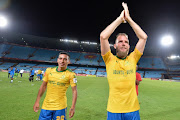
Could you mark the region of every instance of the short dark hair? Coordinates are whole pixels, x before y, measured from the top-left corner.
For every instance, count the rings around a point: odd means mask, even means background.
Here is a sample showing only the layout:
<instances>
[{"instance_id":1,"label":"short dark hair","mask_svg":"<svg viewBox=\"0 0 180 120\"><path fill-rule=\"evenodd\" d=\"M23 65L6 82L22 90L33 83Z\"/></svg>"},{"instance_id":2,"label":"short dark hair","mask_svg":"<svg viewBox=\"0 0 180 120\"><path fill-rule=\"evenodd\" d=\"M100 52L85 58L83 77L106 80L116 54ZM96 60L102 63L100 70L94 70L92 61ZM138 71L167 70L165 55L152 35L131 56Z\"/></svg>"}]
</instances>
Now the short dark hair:
<instances>
[{"instance_id":1,"label":"short dark hair","mask_svg":"<svg viewBox=\"0 0 180 120\"><path fill-rule=\"evenodd\" d=\"M59 55L64 54L68 56L70 59L70 55L66 52L60 52Z\"/></svg>"}]
</instances>

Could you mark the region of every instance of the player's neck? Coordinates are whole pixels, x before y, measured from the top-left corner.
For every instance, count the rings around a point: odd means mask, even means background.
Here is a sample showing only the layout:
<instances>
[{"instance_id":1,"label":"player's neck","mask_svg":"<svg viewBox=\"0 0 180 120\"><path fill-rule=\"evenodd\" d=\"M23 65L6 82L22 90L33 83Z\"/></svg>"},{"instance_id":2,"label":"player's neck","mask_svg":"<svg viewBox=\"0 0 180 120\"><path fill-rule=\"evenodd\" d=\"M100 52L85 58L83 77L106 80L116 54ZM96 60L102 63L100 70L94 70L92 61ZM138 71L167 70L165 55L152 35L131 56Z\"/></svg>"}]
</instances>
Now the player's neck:
<instances>
[{"instance_id":1,"label":"player's neck","mask_svg":"<svg viewBox=\"0 0 180 120\"><path fill-rule=\"evenodd\" d=\"M57 70L59 71L63 71L67 69L67 67L59 67L59 65Z\"/></svg>"},{"instance_id":2,"label":"player's neck","mask_svg":"<svg viewBox=\"0 0 180 120\"><path fill-rule=\"evenodd\" d=\"M128 56L126 55L119 55L117 52L116 56L121 59L124 59Z\"/></svg>"}]
</instances>

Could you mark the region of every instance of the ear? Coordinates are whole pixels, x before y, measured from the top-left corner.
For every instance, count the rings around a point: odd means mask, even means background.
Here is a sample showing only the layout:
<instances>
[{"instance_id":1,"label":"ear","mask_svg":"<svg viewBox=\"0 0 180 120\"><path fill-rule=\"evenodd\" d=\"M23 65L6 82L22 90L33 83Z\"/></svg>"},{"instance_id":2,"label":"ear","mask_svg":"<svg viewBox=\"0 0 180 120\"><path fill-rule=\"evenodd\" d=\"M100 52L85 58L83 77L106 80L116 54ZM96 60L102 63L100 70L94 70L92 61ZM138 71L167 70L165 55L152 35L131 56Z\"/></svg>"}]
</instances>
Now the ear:
<instances>
[{"instance_id":1,"label":"ear","mask_svg":"<svg viewBox=\"0 0 180 120\"><path fill-rule=\"evenodd\" d=\"M116 49L116 44L114 44L114 49Z\"/></svg>"}]
</instances>

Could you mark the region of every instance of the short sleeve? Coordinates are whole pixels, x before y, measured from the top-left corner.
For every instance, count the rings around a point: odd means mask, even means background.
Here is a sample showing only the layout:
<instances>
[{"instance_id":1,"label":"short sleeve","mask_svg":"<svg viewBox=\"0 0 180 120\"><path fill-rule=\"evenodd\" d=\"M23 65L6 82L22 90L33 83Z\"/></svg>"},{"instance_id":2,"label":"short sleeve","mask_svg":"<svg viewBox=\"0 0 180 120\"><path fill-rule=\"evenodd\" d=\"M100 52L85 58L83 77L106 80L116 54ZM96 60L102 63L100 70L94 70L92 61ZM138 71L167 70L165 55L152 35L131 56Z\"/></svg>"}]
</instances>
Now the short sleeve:
<instances>
[{"instance_id":1,"label":"short sleeve","mask_svg":"<svg viewBox=\"0 0 180 120\"><path fill-rule=\"evenodd\" d=\"M70 83L71 87L76 86L77 86L77 78L75 73L72 73L71 77L70 78Z\"/></svg>"},{"instance_id":2,"label":"short sleeve","mask_svg":"<svg viewBox=\"0 0 180 120\"><path fill-rule=\"evenodd\" d=\"M44 74L43 81L48 82L48 75L50 74L51 68L47 68Z\"/></svg>"},{"instance_id":3,"label":"short sleeve","mask_svg":"<svg viewBox=\"0 0 180 120\"><path fill-rule=\"evenodd\" d=\"M107 65L110 60L112 59L113 55L110 50L104 55L102 55L102 57L106 65Z\"/></svg>"},{"instance_id":4,"label":"short sleeve","mask_svg":"<svg viewBox=\"0 0 180 120\"><path fill-rule=\"evenodd\" d=\"M144 53L141 53L136 47L135 50L131 53L130 57L131 55L135 60L136 64L137 64L139 60L143 54Z\"/></svg>"}]
</instances>

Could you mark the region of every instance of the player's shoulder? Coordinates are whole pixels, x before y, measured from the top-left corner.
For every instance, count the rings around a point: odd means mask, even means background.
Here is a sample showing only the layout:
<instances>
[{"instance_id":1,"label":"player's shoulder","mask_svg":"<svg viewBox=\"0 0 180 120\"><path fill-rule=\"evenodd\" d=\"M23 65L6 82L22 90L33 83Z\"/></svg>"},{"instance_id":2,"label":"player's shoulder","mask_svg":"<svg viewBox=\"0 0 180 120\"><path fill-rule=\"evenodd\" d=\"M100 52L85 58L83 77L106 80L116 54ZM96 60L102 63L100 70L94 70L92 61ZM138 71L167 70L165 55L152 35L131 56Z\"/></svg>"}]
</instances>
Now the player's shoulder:
<instances>
[{"instance_id":1,"label":"player's shoulder","mask_svg":"<svg viewBox=\"0 0 180 120\"><path fill-rule=\"evenodd\" d=\"M53 67L48 67L46 70L46 71L50 71L57 68L57 66Z\"/></svg>"},{"instance_id":2,"label":"player's shoulder","mask_svg":"<svg viewBox=\"0 0 180 120\"><path fill-rule=\"evenodd\" d=\"M71 73L74 73L71 69L67 68L67 71Z\"/></svg>"}]
</instances>

